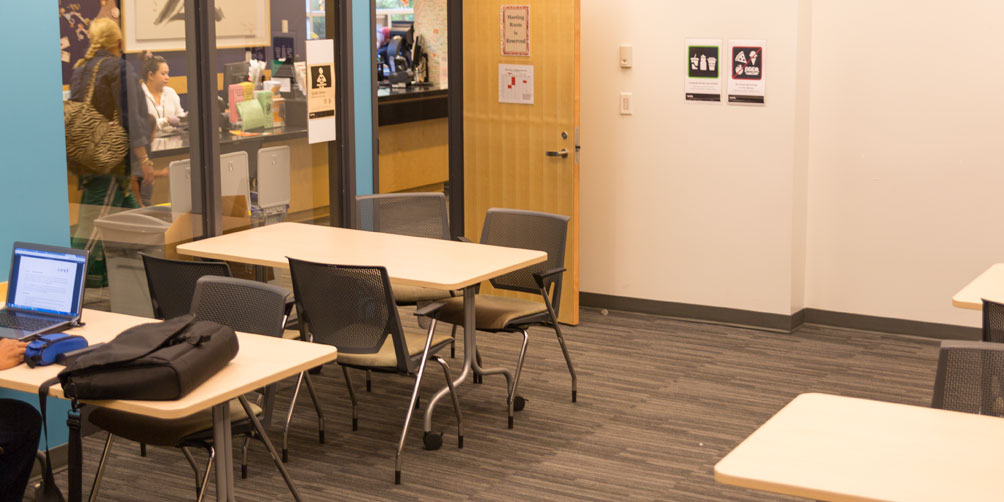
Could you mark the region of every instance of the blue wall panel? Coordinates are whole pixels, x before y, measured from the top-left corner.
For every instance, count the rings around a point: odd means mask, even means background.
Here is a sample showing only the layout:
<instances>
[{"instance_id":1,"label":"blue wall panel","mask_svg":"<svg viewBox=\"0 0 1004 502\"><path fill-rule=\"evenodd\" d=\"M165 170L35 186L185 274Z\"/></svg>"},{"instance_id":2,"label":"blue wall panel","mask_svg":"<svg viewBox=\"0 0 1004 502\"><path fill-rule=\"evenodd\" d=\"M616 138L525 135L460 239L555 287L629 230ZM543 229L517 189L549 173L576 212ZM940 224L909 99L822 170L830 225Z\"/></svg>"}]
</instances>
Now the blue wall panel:
<instances>
[{"instance_id":1,"label":"blue wall panel","mask_svg":"<svg viewBox=\"0 0 1004 502\"><path fill-rule=\"evenodd\" d=\"M372 78L374 73L375 59L373 52L375 41L372 35L370 0L352 0L352 19L354 92L356 156L356 195L368 195L373 193L373 139Z\"/></svg>"},{"instance_id":2,"label":"blue wall panel","mask_svg":"<svg viewBox=\"0 0 1004 502\"><path fill-rule=\"evenodd\" d=\"M69 246L69 233L66 162L61 100L61 67L57 0L34 0L25 2L0 1L0 19L8 20L0 34L0 45L16 52L16 76L6 81L15 88L4 88L4 120L0 122L0 174L0 276L4 282L8 278L12 242L19 240L64 246ZM51 400L49 410L49 435L52 446L67 442L66 421L67 401ZM37 404L37 395L0 390L0 397L13 397Z\"/></svg>"}]
</instances>

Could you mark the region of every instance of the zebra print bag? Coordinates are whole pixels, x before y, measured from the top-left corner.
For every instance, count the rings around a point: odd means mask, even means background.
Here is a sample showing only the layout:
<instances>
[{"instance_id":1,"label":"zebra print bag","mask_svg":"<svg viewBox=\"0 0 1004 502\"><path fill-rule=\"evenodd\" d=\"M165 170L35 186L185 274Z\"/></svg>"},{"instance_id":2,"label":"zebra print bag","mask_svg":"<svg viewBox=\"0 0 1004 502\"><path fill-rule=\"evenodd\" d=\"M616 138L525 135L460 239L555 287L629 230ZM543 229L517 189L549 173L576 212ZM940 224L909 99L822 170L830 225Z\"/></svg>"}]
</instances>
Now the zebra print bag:
<instances>
[{"instance_id":1,"label":"zebra print bag","mask_svg":"<svg viewBox=\"0 0 1004 502\"><path fill-rule=\"evenodd\" d=\"M64 101L64 121L67 157L70 170L78 175L101 175L109 173L113 168L122 164L128 151L129 141L127 133L121 124L119 106L115 109L114 118L110 121L93 107L92 100L97 74L102 63L109 58L104 57L94 65L85 101Z\"/></svg>"}]
</instances>

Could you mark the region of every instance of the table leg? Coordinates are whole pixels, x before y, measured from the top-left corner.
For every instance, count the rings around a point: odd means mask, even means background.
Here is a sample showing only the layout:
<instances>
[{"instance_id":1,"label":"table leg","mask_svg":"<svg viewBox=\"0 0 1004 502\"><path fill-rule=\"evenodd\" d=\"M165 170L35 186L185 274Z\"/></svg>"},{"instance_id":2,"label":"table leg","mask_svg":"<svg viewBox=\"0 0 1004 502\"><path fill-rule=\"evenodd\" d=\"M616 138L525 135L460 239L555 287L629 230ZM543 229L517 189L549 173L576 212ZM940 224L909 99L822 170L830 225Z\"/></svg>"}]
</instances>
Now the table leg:
<instances>
[{"instance_id":1,"label":"table leg","mask_svg":"<svg viewBox=\"0 0 1004 502\"><path fill-rule=\"evenodd\" d=\"M230 425L230 415L229 402L225 401L213 407L213 427L214 447L216 451L216 475L217 501L234 502L233 483L232 436Z\"/></svg>"},{"instance_id":2,"label":"table leg","mask_svg":"<svg viewBox=\"0 0 1004 502\"><path fill-rule=\"evenodd\" d=\"M475 328L476 324L475 313L475 286L470 286L463 289L464 307L464 357L462 371L454 380L454 387L459 387L470 374L476 351L476 343ZM449 393L450 389L447 385L436 393L427 406L424 417L424 432L432 432L432 413L439 400Z\"/></svg>"}]
</instances>

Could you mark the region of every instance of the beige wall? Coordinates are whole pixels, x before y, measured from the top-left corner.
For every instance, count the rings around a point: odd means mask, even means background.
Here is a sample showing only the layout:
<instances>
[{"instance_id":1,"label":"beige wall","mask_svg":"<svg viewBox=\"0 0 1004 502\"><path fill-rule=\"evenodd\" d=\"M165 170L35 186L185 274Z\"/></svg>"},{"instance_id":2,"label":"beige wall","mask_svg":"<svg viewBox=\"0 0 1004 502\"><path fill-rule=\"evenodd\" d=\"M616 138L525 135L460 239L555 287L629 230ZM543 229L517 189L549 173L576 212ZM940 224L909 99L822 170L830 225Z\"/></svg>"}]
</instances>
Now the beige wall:
<instances>
[{"instance_id":1,"label":"beige wall","mask_svg":"<svg viewBox=\"0 0 1004 502\"><path fill-rule=\"evenodd\" d=\"M769 12L751 8L748 0L686 1L582 1L582 48L581 289L588 292L788 314L792 305L793 254L801 253L803 226L795 225L795 208L805 204L793 194L797 179L804 178L804 165L796 166L798 90L798 1L792 0L761 2L772 6ZM683 41L687 36L714 38L764 38L769 41L764 61L768 106L758 107L684 102L683 88L686 52ZM621 70L618 65L618 46L623 42L634 46L634 68ZM619 92L633 92L634 115L620 116L617 107Z\"/></svg>"},{"instance_id":2,"label":"beige wall","mask_svg":"<svg viewBox=\"0 0 1004 502\"><path fill-rule=\"evenodd\" d=\"M997 35L1004 26L1004 2L993 0L930 1L798 0L621 1L582 0L582 291L614 295L788 314L804 307L932 322L978 325L979 315L951 308L950 296L990 264L1004 260L1004 225L995 224L1004 213L1004 161L997 151L1004 128L1004 66L996 64ZM689 103L683 100L686 37L768 39L764 61L768 100L765 108ZM617 47L623 42L634 45L634 69L622 70L617 67ZM635 115L618 116L617 97L620 92L634 93Z\"/></svg>"},{"instance_id":3,"label":"beige wall","mask_svg":"<svg viewBox=\"0 0 1004 502\"><path fill-rule=\"evenodd\" d=\"M1000 35L1004 27L1004 2L997 0L961 0L956 2L903 0L890 1L844 0L814 2L813 27L808 254L806 298L808 305L831 310L953 324L980 325L979 313L951 308L950 297L975 276L994 263L1004 261L1004 159L1000 150L1004 140L1004 69L998 56Z\"/></svg>"}]
</instances>

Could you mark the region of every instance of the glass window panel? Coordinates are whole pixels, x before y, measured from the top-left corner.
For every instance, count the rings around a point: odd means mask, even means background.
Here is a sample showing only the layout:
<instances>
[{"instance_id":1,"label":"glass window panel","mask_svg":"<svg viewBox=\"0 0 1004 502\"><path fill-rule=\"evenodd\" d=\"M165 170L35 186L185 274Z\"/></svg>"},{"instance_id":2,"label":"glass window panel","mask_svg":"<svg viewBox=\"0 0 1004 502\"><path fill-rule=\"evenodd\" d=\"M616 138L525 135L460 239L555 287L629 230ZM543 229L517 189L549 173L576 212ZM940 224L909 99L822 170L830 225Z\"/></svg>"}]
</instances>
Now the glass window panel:
<instances>
[{"instance_id":1,"label":"glass window panel","mask_svg":"<svg viewBox=\"0 0 1004 502\"><path fill-rule=\"evenodd\" d=\"M162 10L143 17L135 7L140 0L123 0L121 11L112 3L59 0L64 99L86 102L92 76L96 77L90 102L101 115L118 122L126 134L126 152L106 170L86 167L88 162L69 161L68 186L72 247L91 249L84 306L149 317L153 314L140 253L177 259L176 245L201 236L198 184L198 167L192 170L187 133L189 93L186 76L186 30L184 6L161 2ZM86 136L67 144L70 151L89 144ZM152 50L153 58L144 58L144 50Z\"/></svg>"}]
</instances>

